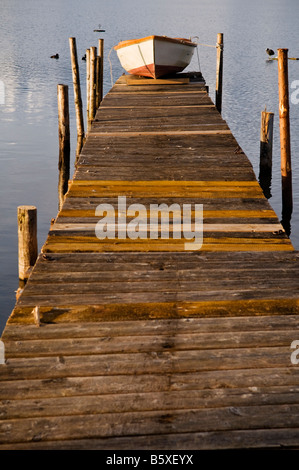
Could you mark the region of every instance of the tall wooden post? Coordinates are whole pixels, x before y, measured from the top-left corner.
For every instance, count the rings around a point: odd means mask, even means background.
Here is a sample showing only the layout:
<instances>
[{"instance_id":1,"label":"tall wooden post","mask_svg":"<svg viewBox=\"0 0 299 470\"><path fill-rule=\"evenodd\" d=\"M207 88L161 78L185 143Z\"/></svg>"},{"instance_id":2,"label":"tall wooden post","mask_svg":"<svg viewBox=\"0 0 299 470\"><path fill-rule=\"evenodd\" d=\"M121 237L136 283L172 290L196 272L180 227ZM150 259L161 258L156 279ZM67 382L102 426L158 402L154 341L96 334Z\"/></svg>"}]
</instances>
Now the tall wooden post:
<instances>
[{"instance_id":1,"label":"tall wooden post","mask_svg":"<svg viewBox=\"0 0 299 470\"><path fill-rule=\"evenodd\" d=\"M87 49L86 52L86 100L87 124L87 131L89 131L90 127L89 113L90 101L90 49Z\"/></svg>"},{"instance_id":2,"label":"tall wooden post","mask_svg":"<svg viewBox=\"0 0 299 470\"><path fill-rule=\"evenodd\" d=\"M222 92L223 70L223 46L224 48L223 39L223 33L218 33L217 38L217 54L216 75L216 83L215 102L217 110L218 110L220 114L222 110Z\"/></svg>"},{"instance_id":3,"label":"tall wooden post","mask_svg":"<svg viewBox=\"0 0 299 470\"><path fill-rule=\"evenodd\" d=\"M278 49L278 74L279 96L279 107L280 129L281 162L282 192L282 211L283 225L286 231L291 228L289 226L293 207L292 194L292 180L291 157L290 129L289 108L289 98L288 75L288 49Z\"/></svg>"},{"instance_id":4,"label":"tall wooden post","mask_svg":"<svg viewBox=\"0 0 299 470\"><path fill-rule=\"evenodd\" d=\"M74 96L76 116L77 130L77 144L76 155L78 156L80 153L83 145L84 135L84 126L83 111L81 94L80 79L78 61L77 55L76 40L74 37L69 38L71 59L72 68L72 72L74 92Z\"/></svg>"},{"instance_id":5,"label":"tall wooden post","mask_svg":"<svg viewBox=\"0 0 299 470\"><path fill-rule=\"evenodd\" d=\"M91 122L94 120L96 111L96 70L97 52L97 48L95 47L91 47L90 50L90 97L89 114L89 118Z\"/></svg>"},{"instance_id":6,"label":"tall wooden post","mask_svg":"<svg viewBox=\"0 0 299 470\"><path fill-rule=\"evenodd\" d=\"M97 102L96 104L97 108L99 107L101 102L103 98L103 72L104 52L104 39L99 38L99 43L98 51L97 64Z\"/></svg>"},{"instance_id":7,"label":"tall wooden post","mask_svg":"<svg viewBox=\"0 0 299 470\"><path fill-rule=\"evenodd\" d=\"M259 180L265 196L269 199L271 196L270 188L271 184L272 172L272 158L273 136L273 131L274 113L268 112L265 110L261 112L261 119L260 142L260 167Z\"/></svg>"},{"instance_id":8,"label":"tall wooden post","mask_svg":"<svg viewBox=\"0 0 299 470\"><path fill-rule=\"evenodd\" d=\"M59 209L61 209L64 197L68 189L68 185L70 170L70 139L69 116L68 86L60 84L57 86L58 106L58 118L59 140L59 162L58 166L59 172L59 182L58 186L59 204Z\"/></svg>"},{"instance_id":9,"label":"tall wooden post","mask_svg":"<svg viewBox=\"0 0 299 470\"><path fill-rule=\"evenodd\" d=\"M19 206L17 211L18 215L18 265L19 279L24 282L28 279L30 272L30 268L34 267L37 257L37 210L35 206Z\"/></svg>"}]
</instances>

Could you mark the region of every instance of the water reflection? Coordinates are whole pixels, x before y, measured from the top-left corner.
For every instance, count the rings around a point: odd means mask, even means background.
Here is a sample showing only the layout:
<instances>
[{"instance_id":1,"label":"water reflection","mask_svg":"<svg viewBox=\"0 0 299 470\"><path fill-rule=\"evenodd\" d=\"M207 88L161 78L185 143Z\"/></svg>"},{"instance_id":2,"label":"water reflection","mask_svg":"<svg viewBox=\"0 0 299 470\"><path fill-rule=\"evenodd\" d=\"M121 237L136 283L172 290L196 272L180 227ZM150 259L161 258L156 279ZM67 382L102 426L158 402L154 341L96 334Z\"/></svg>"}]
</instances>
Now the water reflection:
<instances>
[{"instance_id":1,"label":"water reflection","mask_svg":"<svg viewBox=\"0 0 299 470\"><path fill-rule=\"evenodd\" d=\"M291 222L293 209L292 192L292 183L291 178L285 179L287 178L282 177L282 217L281 224L289 238L291 234ZM272 180L272 161L270 166L268 161L266 164L261 159L259 170L259 183L262 189L264 196L269 200L272 196L271 188Z\"/></svg>"},{"instance_id":2,"label":"water reflection","mask_svg":"<svg viewBox=\"0 0 299 470\"><path fill-rule=\"evenodd\" d=\"M292 183L292 176L290 172L288 176L282 176L282 218L281 222L288 236L290 236L291 232L291 220L293 209Z\"/></svg>"},{"instance_id":3,"label":"water reflection","mask_svg":"<svg viewBox=\"0 0 299 470\"><path fill-rule=\"evenodd\" d=\"M282 217L281 224L283 227L288 237L290 237L291 233L291 221L292 213L288 211L286 211L282 213Z\"/></svg>"},{"instance_id":4,"label":"water reflection","mask_svg":"<svg viewBox=\"0 0 299 470\"><path fill-rule=\"evenodd\" d=\"M261 164L260 166L259 179L259 183L263 191L264 195L269 200L272 196L271 190L272 178L272 168L264 167Z\"/></svg>"}]
</instances>

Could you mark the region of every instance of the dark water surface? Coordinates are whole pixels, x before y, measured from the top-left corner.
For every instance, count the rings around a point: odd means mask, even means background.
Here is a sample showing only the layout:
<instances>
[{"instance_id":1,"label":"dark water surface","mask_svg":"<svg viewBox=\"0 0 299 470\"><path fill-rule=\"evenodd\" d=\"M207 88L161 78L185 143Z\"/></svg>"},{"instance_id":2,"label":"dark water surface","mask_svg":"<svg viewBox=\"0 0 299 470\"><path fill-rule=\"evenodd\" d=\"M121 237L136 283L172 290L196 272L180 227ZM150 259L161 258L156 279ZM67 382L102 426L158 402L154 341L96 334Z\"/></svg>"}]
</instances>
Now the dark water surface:
<instances>
[{"instance_id":1,"label":"dark water surface","mask_svg":"<svg viewBox=\"0 0 299 470\"><path fill-rule=\"evenodd\" d=\"M270 204L281 218L281 195L277 70L277 61L268 62L265 51L267 47L274 49L285 47L289 49L289 57L299 57L299 0L252 0L248 2L241 0L144 0L47 0L0 0L0 89L4 84L5 96L0 97L0 334L15 303L15 291L18 287L17 270L17 206L25 204L37 206L39 251L46 238L52 218L56 216L58 208L57 186L58 178L57 83L69 84L72 149L72 169L76 146L76 131L68 37L76 36L79 59L90 46L97 46L99 35L92 31L100 25L107 31L101 35L105 39L104 95L111 89L111 69L114 82L123 72L115 53L111 48L121 40L155 34L184 37L199 37L199 43L215 45L218 32L225 33L223 115L241 146L253 164L257 177L259 169L259 148L260 114L264 107L275 113L274 125L273 173ZM291 224L291 239L296 249L299 249L299 104L291 104L291 125L294 209ZM214 101L216 53L215 47L199 46L200 66ZM299 78L299 61L289 61L289 85ZM85 105L85 63L79 60L80 69L84 109ZM196 53L189 69L198 70ZM51 54L60 53L60 60L50 59Z\"/></svg>"}]
</instances>

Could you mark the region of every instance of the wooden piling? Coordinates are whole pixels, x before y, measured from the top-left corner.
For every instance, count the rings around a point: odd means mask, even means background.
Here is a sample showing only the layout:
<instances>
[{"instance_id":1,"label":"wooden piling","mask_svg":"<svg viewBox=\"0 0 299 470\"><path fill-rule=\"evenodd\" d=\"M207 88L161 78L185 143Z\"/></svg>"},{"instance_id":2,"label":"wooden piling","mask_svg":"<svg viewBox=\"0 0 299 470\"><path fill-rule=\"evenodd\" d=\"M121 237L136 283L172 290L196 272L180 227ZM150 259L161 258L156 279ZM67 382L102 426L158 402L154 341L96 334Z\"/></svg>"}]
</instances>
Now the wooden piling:
<instances>
[{"instance_id":1,"label":"wooden piling","mask_svg":"<svg viewBox=\"0 0 299 470\"><path fill-rule=\"evenodd\" d=\"M96 108L98 108L100 101L100 95L99 97L100 89L100 82L99 84L100 76L100 67L101 59L98 55L96 58L96 75L97 79L96 84Z\"/></svg>"},{"instance_id":2,"label":"wooden piling","mask_svg":"<svg viewBox=\"0 0 299 470\"><path fill-rule=\"evenodd\" d=\"M80 79L78 62L77 53L76 42L76 38L73 37L69 38L71 59L72 68L72 72L74 92L74 96L76 116L77 130L77 144L76 155L78 156L80 153L83 145L84 135L84 126L83 111L81 93Z\"/></svg>"},{"instance_id":3,"label":"wooden piling","mask_svg":"<svg viewBox=\"0 0 299 470\"><path fill-rule=\"evenodd\" d=\"M218 33L217 38L217 54L216 75L216 81L215 102L217 110L221 113L222 109L222 92L223 70L223 45L224 47L223 38L223 33Z\"/></svg>"},{"instance_id":4,"label":"wooden piling","mask_svg":"<svg viewBox=\"0 0 299 470\"><path fill-rule=\"evenodd\" d=\"M96 111L96 80L97 82L96 75L96 70L97 52L97 48L95 47L91 47L90 50L90 95L89 114L89 118L91 122L94 120Z\"/></svg>"},{"instance_id":5,"label":"wooden piling","mask_svg":"<svg viewBox=\"0 0 299 470\"><path fill-rule=\"evenodd\" d=\"M86 103L87 123L87 131L89 131L90 127L89 113L90 99L90 49L87 49L86 52Z\"/></svg>"},{"instance_id":6,"label":"wooden piling","mask_svg":"<svg viewBox=\"0 0 299 470\"><path fill-rule=\"evenodd\" d=\"M272 159L273 137L273 131L274 113L270 112L267 112L265 107L265 110L261 112L261 118L260 141L260 167L259 180L265 196L269 199L271 196L270 188L271 184L272 172Z\"/></svg>"},{"instance_id":7,"label":"wooden piling","mask_svg":"<svg viewBox=\"0 0 299 470\"><path fill-rule=\"evenodd\" d=\"M288 49L278 49L278 74L279 96L279 109L280 131L281 161L282 194L282 208L283 220L288 224L291 216L293 207L292 194L292 180L291 157L290 130L289 107L288 67Z\"/></svg>"},{"instance_id":8,"label":"wooden piling","mask_svg":"<svg viewBox=\"0 0 299 470\"><path fill-rule=\"evenodd\" d=\"M59 162L58 166L59 172L58 195L59 197L59 209L60 209L64 200L64 197L68 189L68 185L70 170L70 139L69 116L68 86L60 84L57 86L58 108L58 117L59 139Z\"/></svg>"},{"instance_id":9,"label":"wooden piling","mask_svg":"<svg viewBox=\"0 0 299 470\"><path fill-rule=\"evenodd\" d=\"M267 112L265 108L265 110L261 112L261 120L260 143L260 162L262 167L270 169L272 168L272 158L273 136L273 132L274 112Z\"/></svg>"},{"instance_id":10,"label":"wooden piling","mask_svg":"<svg viewBox=\"0 0 299 470\"><path fill-rule=\"evenodd\" d=\"M99 38L99 43L98 49L97 64L97 80L96 107L98 108L103 98L103 71L104 51L104 39Z\"/></svg>"},{"instance_id":11,"label":"wooden piling","mask_svg":"<svg viewBox=\"0 0 299 470\"><path fill-rule=\"evenodd\" d=\"M36 261L38 253L37 240L37 210L35 206L25 206L19 206L17 210L18 218L18 267L19 279L23 281L27 280L30 274L30 270L34 265Z\"/></svg>"}]
</instances>

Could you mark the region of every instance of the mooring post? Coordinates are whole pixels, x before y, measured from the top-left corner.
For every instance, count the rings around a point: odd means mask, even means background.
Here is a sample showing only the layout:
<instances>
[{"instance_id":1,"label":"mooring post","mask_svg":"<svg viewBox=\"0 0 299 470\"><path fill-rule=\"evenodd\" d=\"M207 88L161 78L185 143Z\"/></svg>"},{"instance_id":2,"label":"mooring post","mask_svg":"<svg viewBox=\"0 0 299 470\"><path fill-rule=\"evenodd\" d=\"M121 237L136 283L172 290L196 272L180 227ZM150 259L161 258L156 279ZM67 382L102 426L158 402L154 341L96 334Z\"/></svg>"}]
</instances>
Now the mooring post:
<instances>
[{"instance_id":1,"label":"mooring post","mask_svg":"<svg viewBox=\"0 0 299 470\"><path fill-rule=\"evenodd\" d=\"M17 210L18 220L18 267L19 279L22 281L26 281L30 274L30 270L35 264L37 257L37 210L35 206L25 206L19 206Z\"/></svg>"},{"instance_id":2,"label":"mooring post","mask_svg":"<svg viewBox=\"0 0 299 470\"><path fill-rule=\"evenodd\" d=\"M87 49L86 52L86 102L87 122L87 131L89 131L90 127L89 113L90 101L90 49Z\"/></svg>"},{"instance_id":3,"label":"mooring post","mask_svg":"<svg viewBox=\"0 0 299 470\"><path fill-rule=\"evenodd\" d=\"M104 39L99 38L99 43L98 49L97 66L97 82L96 107L98 108L103 98L103 72L104 52Z\"/></svg>"},{"instance_id":4,"label":"mooring post","mask_svg":"<svg viewBox=\"0 0 299 470\"><path fill-rule=\"evenodd\" d=\"M222 92L223 70L223 49L224 45L223 40L223 33L218 33L217 38L217 54L216 75L216 82L215 101L216 107L220 114L222 110Z\"/></svg>"},{"instance_id":5,"label":"mooring post","mask_svg":"<svg viewBox=\"0 0 299 470\"><path fill-rule=\"evenodd\" d=\"M72 71L74 94L75 107L77 128L77 144L76 155L78 156L80 153L83 145L84 135L84 126L83 111L81 93L80 79L78 61L77 55L76 40L74 37L69 38L71 59Z\"/></svg>"},{"instance_id":6,"label":"mooring post","mask_svg":"<svg viewBox=\"0 0 299 470\"><path fill-rule=\"evenodd\" d=\"M90 97L89 114L89 118L91 122L94 120L96 111L96 86L97 81L96 76L96 70L97 52L97 48L95 47L91 47L90 50Z\"/></svg>"},{"instance_id":7,"label":"mooring post","mask_svg":"<svg viewBox=\"0 0 299 470\"><path fill-rule=\"evenodd\" d=\"M70 138L69 115L68 85L59 84L57 87L58 107L58 119L59 141L59 165L58 163L59 175L58 191L59 201L59 209L60 209L64 200L64 197L68 189L68 185L70 170Z\"/></svg>"},{"instance_id":8,"label":"mooring post","mask_svg":"<svg viewBox=\"0 0 299 470\"><path fill-rule=\"evenodd\" d=\"M293 207L292 192L292 180L291 157L290 129L289 108L289 98L288 75L288 49L278 49L278 74L279 96L279 107L280 129L281 164L282 192L282 221L286 231L288 231Z\"/></svg>"},{"instance_id":9,"label":"mooring post","mask_svg":"<svg viewBox=\"0 0 299 470\"><path fill-rule=\"evenodd\" d=\"M265 107L265 110L261 112L261 118L260 141L260 167L259 180L265 196L269 199L271 196L270 190L272 174L272 159L273 137L273 131L274 113L270 112L267 112Z\"/></svg>"}]
</instances>

